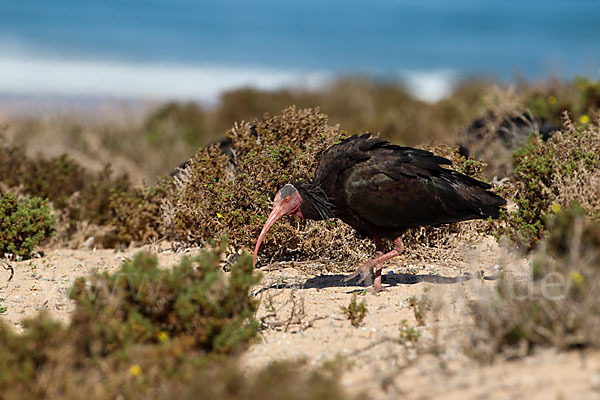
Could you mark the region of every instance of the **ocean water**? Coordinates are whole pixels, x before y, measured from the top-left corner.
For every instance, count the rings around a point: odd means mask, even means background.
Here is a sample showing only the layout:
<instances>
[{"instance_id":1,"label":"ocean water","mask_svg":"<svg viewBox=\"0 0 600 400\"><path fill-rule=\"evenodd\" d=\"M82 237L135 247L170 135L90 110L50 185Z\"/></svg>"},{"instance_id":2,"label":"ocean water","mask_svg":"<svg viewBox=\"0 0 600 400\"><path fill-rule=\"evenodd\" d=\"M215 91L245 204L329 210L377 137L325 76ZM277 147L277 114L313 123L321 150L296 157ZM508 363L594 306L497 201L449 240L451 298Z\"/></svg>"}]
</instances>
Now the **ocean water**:
<instances>
[{"instance_id":1,"label":"ocean water","mask_svg":"<svg viewBox=\"0 0 600 400\"><path fill-rule=\"evenodd\" d=\"M501 0L372 0L368 1L338 0L306 0L295 2L279 0L217 0L213 1L187 0L0 0L0 96L92 96L125 98L190 99L213 102L222 91L241 86L250 86L269 89L292 85L317 86L338 75L361 74L400 80L417 95L428 101L443 97L457 80L472 76L488 76L505 82L518 77L535 80L553 76L564 78L582 75L598 80L600 64L600 1L592 0Z\"/></svg>"}]
</instances>

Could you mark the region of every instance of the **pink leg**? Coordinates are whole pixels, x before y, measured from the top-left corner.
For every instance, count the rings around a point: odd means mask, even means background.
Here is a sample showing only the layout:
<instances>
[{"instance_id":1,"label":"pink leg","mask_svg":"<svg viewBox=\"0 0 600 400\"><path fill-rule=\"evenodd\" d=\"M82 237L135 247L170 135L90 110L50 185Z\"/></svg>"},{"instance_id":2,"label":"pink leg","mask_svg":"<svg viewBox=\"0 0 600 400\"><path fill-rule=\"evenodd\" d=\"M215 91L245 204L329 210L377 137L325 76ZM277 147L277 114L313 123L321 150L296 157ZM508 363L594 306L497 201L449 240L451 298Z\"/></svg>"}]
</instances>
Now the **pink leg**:
<instances>
[{"instance_id":1,"label":"pink leg","mask_svg":"<svg viewBox=\"0 0 600 400\"><path fill-rule=\"evenodd\" d=\"M376 292L383 290L381 281L382 279L381 275L383 267L383 262L377 264L375 271L375 277L373 283L373 287ZM373 238L376 248L376 258L379 258L384 255L384 247L381 238L377 237ZM377 286L380 290L376 290Z\"/></svg>"},{"instance_id":2,"label":"pink leg","mask_svg":"<svg viewBox=\"0 0 600 400\"><path fill-rule=\"evenodd\" d=\"M401 254L404 250L404 245L400 236L394 242L396 247L387 253L383 253L383 249L380 238L374 238L377 252L376 251L377 256L373 259L363 264L351 275L345 278L344 281L347 281L363 273L363 277L358 281L360 282L364 281L367 276L371 276L371 269L376 265L375 277L373 285L374 292L378 292L382 290L381 277L381 271L383 267L383 263L388 260Z\"/></svg>"}]
</instances>

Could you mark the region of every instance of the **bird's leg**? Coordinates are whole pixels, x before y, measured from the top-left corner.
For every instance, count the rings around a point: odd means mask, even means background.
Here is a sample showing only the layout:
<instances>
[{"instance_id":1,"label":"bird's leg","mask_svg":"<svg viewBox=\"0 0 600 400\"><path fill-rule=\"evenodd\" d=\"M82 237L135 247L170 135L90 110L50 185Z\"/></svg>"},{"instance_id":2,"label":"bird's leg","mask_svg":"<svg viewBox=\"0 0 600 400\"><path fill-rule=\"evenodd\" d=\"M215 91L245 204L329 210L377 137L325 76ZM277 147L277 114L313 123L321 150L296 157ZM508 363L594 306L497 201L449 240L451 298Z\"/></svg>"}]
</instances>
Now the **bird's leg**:
<instances>
[{"instance_id":1,"label":"bird's leg","mask_svg":"<svg viewBox=\"0 0 600 400\"><path fill-rule=\"evenodd\" d=\"M374 292L378 292L382 290L381 279L381 272L384 262L401 254L405 248L400 236L394 241L395 247L389 252L384 254L382 250L378 250L377 255L375 258L363 264L351 275L345 278L344 281L347 281L357 276L362 273L370 272L373 267L377 266L375 278L373 285ZM359 281L360 283L367 277L363 276ZM376 249L378 246L376 240Z\"/></svg>"},{"instance_id":2,"label":"bird's leg","mask_svg":"<svg viewBox=\"0 0 600 400\"><path fill-rule=\"evenodd\" d=\"M375 271L375 278L373 284L374 291L377 292L383 290L381 281L382 279L381 275L383 267L383 262L377 264ZM381 238L377 237L373 238L376 248L376 259L384 255L384 247Z\"/></svg>"}]
</instances>

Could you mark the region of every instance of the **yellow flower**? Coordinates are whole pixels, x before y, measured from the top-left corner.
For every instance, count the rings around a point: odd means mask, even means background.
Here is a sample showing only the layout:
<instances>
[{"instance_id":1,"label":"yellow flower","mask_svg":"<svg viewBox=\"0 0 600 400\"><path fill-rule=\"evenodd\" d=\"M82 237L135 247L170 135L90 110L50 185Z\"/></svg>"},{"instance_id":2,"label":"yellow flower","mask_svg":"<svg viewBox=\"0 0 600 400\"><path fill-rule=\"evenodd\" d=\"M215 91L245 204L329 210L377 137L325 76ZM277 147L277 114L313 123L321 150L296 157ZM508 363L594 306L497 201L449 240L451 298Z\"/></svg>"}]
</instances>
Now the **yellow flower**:
<instances>
[{"instance_id":1,"label":"yellow flower","mask_svg":"<svg viewBox=\"0 0 600 400\"><path fill-rule=\"evenodd\" d=\"M157 335L157 337L160 342L164 342L169 339L169 337L168 333L164 331L160 331Z\"/></svg>"},{"instance_id":2,"label":"yellow flower","mask_svg":"<svg viewBox=\"0 0 600 400\"><path fill-rule=\"evenodd\" d=\"M575 270L577 271L573 271L570 276L571 279L575 285L575 286L579 286L584 282L584 278L582 274L579 271Z\"/></svg>"},{"instance_id":3,"label":"yellow flower","mask_svg":"<svg viewBox=\"0 0 600 400\"><path fill-rule=\"evenodd\" d=\"M135 364L130 367L129 372L134 376L135 376L139 375L142 371L141 367L139 365Z\"/></svg>"},{"instance_id":4,"label":"yellow flower","mask_svg":"<svg viewBox=\"0 0 600 400\"><path fill-rule=\"evenodd\" d=\"M561 205L558 203L553 203L551 206L551 212L555 214L561 211Z\"/></svg>"},{"instance_id":5,"label":"yellow flower","mask_svg":"<svg viewBox=\"0 0 600 400\"><path fill-rule=\"evenodd\" d=\"M587 115L585 114L581 116L580 119L579 119L582 124L586 124L590 122L590 117Z\"/></svg>"},{"instance_id":6,"label":"yellow flower","mask_svg":"<svg viewBox=\"0 0 600 400\"><path fill-rule=\"evenodd\" d=\"M557 100L556 97L552 96L549 96L547 99L548 104L552 105L555 104Z\"/></svg>"},{"instance_id":7,"label":"yellow flower","mask_svg":"<svg viewBox=\"0 0 600 400\"><path fill-rule=\"evenodd\" d=\"M223 217L222 214L221 215L218 211L216 214L218 218L222 218Z\"/></svg>"}]
</instances>

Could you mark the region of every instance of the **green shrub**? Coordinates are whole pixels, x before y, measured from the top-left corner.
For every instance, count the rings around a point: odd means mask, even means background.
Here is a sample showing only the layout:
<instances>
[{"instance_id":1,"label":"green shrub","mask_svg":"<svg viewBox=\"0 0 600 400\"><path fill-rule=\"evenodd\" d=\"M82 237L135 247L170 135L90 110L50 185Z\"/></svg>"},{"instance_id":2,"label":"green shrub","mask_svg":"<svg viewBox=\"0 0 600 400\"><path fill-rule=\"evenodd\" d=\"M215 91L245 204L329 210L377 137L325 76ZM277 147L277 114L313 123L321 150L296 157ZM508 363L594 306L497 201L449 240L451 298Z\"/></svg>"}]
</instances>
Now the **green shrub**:
<instances>
[{"instance_id":1,"label":"green shrub","mask_svg":"<svg viewBox=\"0 0 600 400\"><path fill-rule=\"evenodd\" d=\"M126 175L113 177L111 167L107 166L89 180L85 186L80 192L76 198L75 204L69 212L74 215L77 220L84 221L99 225L111 225L114 219L113 206L111 199L114 194L130 190L131 185Z\"/></svg>"},{"instance_id":2,"label":"green shrub","mask_svg":"<svg viewBox=\"0 0 600 400\"><path fill-rule=\"evenodd\" d=\"M242 370L234 358L210 360L196 352L187 350L173 342L156 345L148 344L135 346L120 354L113 354L100 358L90 358L76 351L68 337L68 330L44 317L38 317L26 324L24 334L15 334L0 320L0 391L2 400L35 399L77 399L81 398L104 399L124 398L129 399L152 399L175 398L180 399L251 400L255 399L310 400L341 399L351 398L342 389L337 373L318 370L306 370L306 366L301 363L277 362L249 373Z\"/></svg>"},{"instance_id":3,"label":"green shrub","mask_svg":"<svg viewBox=\"0 0 600 400\"><path fill-rule=\"evenodd\" d=\"M514 199L517 209L504 215L502 223L496 234L507 236L516 246L531 250L539 240L543 239L547 217L574 202L578 203L591 215L600 216L600 126L598 122L584 125L573 125L566 116L565 130L555 134L545 143L538 134L533 134L528 140L514 155L514 171L516 182L516 194Z\"/></svg>"},{"instance_id":4,"label":"green shrub","mask_svg":"<svg viewBox=\"0 0 600 400\"><path fill-rule=\"evenodd\" d=\"M3 399L16 399L21 395L23 399L32 396L43 399L44 391L36 388L36 379L41 369L56 359L57 353L64 344L66 329L59 323L51 320L44 315L40 315L37 317L23 322L24 330L22 334L15 333L4 321L0 320L0 392Z\"/></svg>"},{"instance_id":5,"label":"green shrub","mask_svg":"<svg viewBox=\"0 0 600 400\"><path fill-rule=\"evenodd\" d=\"M62 209L67 207L69 197L74 193L82 190L91 179L90 174L80 165L65 154L49 159L40 156L34 159L25 159L26 166L24 169L20 182L23 186L26 193L30 195L48 199L52 202L57 209Z\"/></svg>"},{"instance_id":6,"label":"green shrub","mask_svg":"<svg viewBox=\"0 0 600 400\"><path fill-rule=\"evenodd\" d=\"M86 169L66 155L47 159L40 157L28 160L28 165L21 180L26 194L49 199L57 210L61 211L67 219L71 228L78 222L85 221L98 225L105 225L112 222L111 205L110 199L113 193L126 191L131 186L126 175L114 177L110 166L105 166L101 171L94 173Z\"/></svg>"},{"instance_id":7,"label":"green shrub","mask_svg":"<svg viewBox=\"0 0 600 400\"><path fill-rule=\"evenodd\" d=\"M155 185L148 188L132 188L128 190L114 191L110 198L110 204L112 213L114 217L110 224L115 228L114 236L114 241L121 243L140 242L147 243L153 240L160 239L164 234L164 228L162 222L162 203L167 197L173 183L172 178L168 177L162 179Z\"/></svg>"},{"instance_id":8,"label":"green shrub","mask_svg":"<svg viewBox=\"0 0 600 400\"><path fill-rule=\"evenodd\" d=\"M533 256L530 278L524 281L508 276L502 276L493 295L474 301L470 305L474 318L475 327L472 331L469 348L475 356L486 361L494 358L497 353L512 355L524 355L535 346L555 346L561 349L590 346L599 348L600 342L597 333L600 328L600 245L600 223L592 220L584 215L584 210L578 206L572 206L549 217L547 223L548 235Z\"/></svg>"},{"instance_id":9,"label":"green shrub","mask_svg":"<svg viewBox=\"0 0 600 400\"><path fill-rule=\"evenodd\" d=\"M24 169L24 160L27 160L24 148L19 146L14 146L8 145L4 137L2 134L4 126L0 126L0 182L8 188L12 188L20 186Z\"/></svg>"},{"instance_id":10,"label":"green shrub","mask_svg":"<svg viewBox=\"0 0 600 400\"><path fill-rule=\"evenodd\" d=\"M159 269L156 257L140 253L131 261L124 262L119 271L112 273L94 273L86 279L78 278L70 295L76 302L72 325L78 332L77 336L82 351L93 355L98 354L103 355L126 348L135 343L157 343L167 340L179 341L189 348L205 352L230 353L242 347L254 338L259 325L253 316L258 304L249 294L250 289L259 279L254 275L250 256L244 255L231 268L231 273L227 280L219 266L221 248L210 251L205 251L199 256L191 259L185 258L171 270Z\"/></svg>"},{"instance_id":11,"label":"green shrub","mask_svg":"<svg viewBox=\"0 0 600 400\"><path fill-rule=\"evenodd\" d=\"M15 195L11 193L0 194L0 255L7 253L13 254L15 256L28 256L36 245L53 234L54 230L55 219L51 212L47 201L36 197L19 201Z\"/></svg>"}]
</instances>

